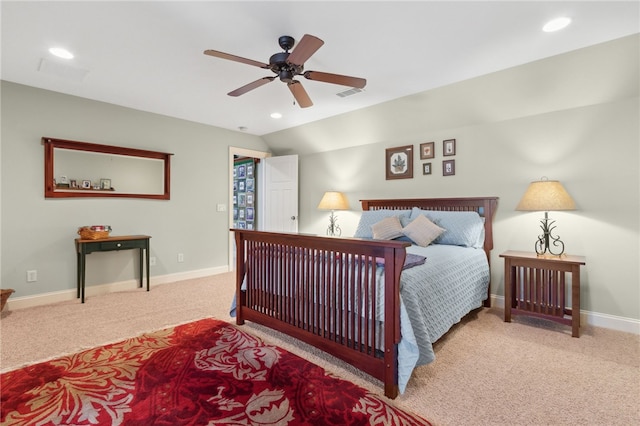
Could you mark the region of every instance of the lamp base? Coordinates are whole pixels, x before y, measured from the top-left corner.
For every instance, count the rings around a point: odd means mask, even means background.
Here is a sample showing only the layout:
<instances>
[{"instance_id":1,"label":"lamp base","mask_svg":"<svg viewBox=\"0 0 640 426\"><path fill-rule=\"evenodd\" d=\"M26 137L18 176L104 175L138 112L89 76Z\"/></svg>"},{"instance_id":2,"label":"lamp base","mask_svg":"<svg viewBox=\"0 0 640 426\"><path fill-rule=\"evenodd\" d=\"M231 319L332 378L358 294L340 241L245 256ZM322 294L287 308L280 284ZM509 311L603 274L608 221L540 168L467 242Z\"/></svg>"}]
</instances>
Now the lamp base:
<instances>
[{"instance_id":1,"label":"lamp base","mask_svg":"<svg viewBox=\"0 0 640 426\"><path fill-rule=\"evenodd\" d=\"M339 225L337 225L337 216L335 216L334 211L331 211L330 217L330 221L329 225L327 229L327 235L330 236L341 236L341 229Z\"/></svg>"},{"instance_id":2,"label":"lamp base","mask_svg":"<svg viewBox=\"0 0 640 426\"><path fill-rule=\"evenodd\" d=\"M553 219L550 221L548 217L548 212L545 212L545 217L541 221L541 227L543 234L539 236L535 244L535 250L539 258L548 255L548 256L561 257L564 252L564 243L561 241L559 236L554 236L551 234L555 227Z\"/></svg>"}]
</instances>

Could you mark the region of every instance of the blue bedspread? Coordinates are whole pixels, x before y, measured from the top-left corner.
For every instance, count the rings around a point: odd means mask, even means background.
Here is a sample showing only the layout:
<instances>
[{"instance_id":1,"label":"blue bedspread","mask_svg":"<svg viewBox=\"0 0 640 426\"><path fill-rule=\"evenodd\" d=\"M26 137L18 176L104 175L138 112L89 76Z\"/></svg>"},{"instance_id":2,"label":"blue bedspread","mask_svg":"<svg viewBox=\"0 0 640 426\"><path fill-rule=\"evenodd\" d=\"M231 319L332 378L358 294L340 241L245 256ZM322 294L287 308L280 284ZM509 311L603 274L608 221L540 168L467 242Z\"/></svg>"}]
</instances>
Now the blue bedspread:
<instances>
[{"instance_id":1,"label":"blue bedspread","mask_svg":"<svg viewBox=\"0 0 640 426\"><path fill-rule=\"evenodd\" d=\"M407 252L426 256L427 260L424 265L404 270L401 277L401 300L411 325L411 333L404 333L408 328L403 326L403 339L410 340L410 334L414 335L414 341L405 342L403 349L408 351L417 358L414 366L407 365L401 367L401 375L410 375L414 367L432 362L435 358L432 344L445 334L453 325L457 323L469 312L481 306L486 298L490 277L488 262L485 253L482 249L478 249L436 244L426 247L412 246L407 248ZM407 320L401 317L401 321Z\"/></svg>"}]
</instances>

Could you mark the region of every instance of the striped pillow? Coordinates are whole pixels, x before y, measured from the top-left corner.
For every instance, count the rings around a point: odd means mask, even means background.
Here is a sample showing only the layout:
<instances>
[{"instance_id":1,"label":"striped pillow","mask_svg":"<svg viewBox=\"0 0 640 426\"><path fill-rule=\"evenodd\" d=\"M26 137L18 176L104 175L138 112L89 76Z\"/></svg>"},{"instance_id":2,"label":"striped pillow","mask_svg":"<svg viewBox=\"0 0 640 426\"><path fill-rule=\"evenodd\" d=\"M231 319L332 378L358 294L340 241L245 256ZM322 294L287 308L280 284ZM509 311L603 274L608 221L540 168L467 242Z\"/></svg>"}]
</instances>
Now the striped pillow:
<instances>
[{"instance_id":1,"label":"striped pillow","mask_svg":"<svg viewBox=\"0 0 640 426\"><path fill-rule=\"evenodd\" d=\"M402 226L398 217L393 215L392 217L388 217L372 225L372 233L374 239L383 240L389 240L397 238L403 236L402 230Z\"/></svg>"},{"instance_id":2,"label":"striped pillow","mask_svg":"<svg viewBox=\"0 0 640 426\"><path fill-rule=\"evenodd\" d=\"M410 238L414 242L418 245L424 247L428 246L431 242L440 236L445 230L432 222L425 215L420 215L406 226L402 229L403 234Z\"/></svg>"},{"instance_id":3,"label":"striped pillow","mask_svg":"<svg viewBox=\"0 0 640 426\"><path fill-rule=\"evenodd\" d=\"M411 210L398 210L383 209L379 210L371 210L363 211L354 236L356 238L373 238L372 231L372 226L386 217L396 216L401 218L405 217L408 218L411 213Z\"/></svg>"}]
</instances>

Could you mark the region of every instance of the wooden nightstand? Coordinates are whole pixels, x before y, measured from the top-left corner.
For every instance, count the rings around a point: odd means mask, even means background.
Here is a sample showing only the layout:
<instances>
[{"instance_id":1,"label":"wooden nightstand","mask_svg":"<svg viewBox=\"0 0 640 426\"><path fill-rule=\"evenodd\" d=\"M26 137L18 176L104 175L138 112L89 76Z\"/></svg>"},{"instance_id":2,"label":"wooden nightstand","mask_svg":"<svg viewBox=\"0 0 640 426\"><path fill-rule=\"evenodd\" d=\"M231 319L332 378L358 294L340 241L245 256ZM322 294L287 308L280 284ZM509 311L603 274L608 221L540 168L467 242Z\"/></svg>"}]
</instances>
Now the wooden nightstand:
<instances>
[{"instance_id":1,"label":"wooden nightstand","mask_svg":"<svg viewBox=\"0 0 640 426\"><path fill-rule=\"evenodd\" d=\"M585 257L568 255L556 256L539 256L534 253L513 251L506 251L499 256L505 258L505 299L504 322L510 322L512 313L539 317L555 321L563 324L572 326L572 337L579 337L580 317L580 266L585 264ZM571 309L567 309L565 294L569 282L566 278L568 272L572 275L570 280L571 290Z\"/></svg>"}]
</instances>

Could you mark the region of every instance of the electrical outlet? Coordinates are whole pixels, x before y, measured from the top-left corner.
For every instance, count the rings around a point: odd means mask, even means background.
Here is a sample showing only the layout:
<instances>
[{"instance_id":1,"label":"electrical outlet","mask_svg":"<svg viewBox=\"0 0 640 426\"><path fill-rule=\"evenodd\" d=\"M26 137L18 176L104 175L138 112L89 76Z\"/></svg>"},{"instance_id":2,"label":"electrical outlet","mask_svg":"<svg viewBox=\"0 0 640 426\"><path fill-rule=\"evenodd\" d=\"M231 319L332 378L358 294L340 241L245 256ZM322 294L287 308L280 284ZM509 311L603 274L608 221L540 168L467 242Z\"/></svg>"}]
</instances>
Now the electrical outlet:
<instances>
[{"instance_id":1,"label":"electrical outlet","mask_svg":"<svg viewBox=\"0 0 640 426\"><path fill-rule=\"evenodd\" d=\"M220 212L225 212L226 210L226 205L224 204L217 204L217 211Z\"/></svg>"},{"instance_id":2,"label":"electrical outlet","mask_svg":"<svg viewBox=\"0 0 640 426\"><path fill-rule=\"evenodd\" d=\"M180 263L184 262L184 254L182 253L178 253L177 257L177 261Z\"/></svg>"},{"instance_id":3,"label":"electrical outlet","mask_svg":"<svg viewBox=\"0 0 640 426\"><path fill-rule=\"evenodd\" d=\"M153 257L153 256L149 258L150 267L151 266L155 266L156 264L156 257Z\"/></svg>"},{"instance_id":4,"label":"electrical outlet","mask_svg":"<svg viewBox=\"0 0 640 426\"><path fill-rule=\"evenodd\" d=\"M37 270L28 270L27 273L27 282L36 282L37 280Z\"/></svg>"}]
</instances>

